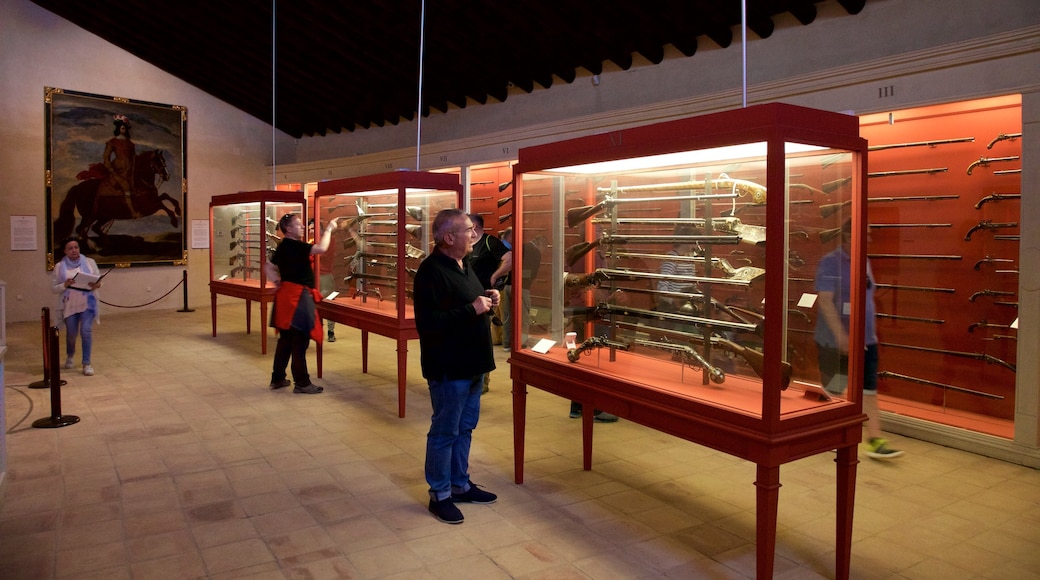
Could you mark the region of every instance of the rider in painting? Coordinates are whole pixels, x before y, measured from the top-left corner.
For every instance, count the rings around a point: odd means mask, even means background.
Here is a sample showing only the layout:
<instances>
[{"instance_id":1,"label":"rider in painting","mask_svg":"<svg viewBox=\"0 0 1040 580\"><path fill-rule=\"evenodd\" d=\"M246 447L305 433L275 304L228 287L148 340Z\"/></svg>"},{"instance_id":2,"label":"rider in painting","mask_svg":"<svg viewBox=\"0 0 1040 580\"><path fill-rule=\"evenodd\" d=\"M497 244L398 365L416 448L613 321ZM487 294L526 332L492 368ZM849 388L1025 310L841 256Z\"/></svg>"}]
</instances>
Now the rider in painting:
<instances>
[{"instance_id":1,"label":"rider in painting","mask_svg":"<svg viewBox=\"0 0 1040 580\"><path fill-rule=\"evenodd\" d=\"M130 121L126 116L116 115L113 122L114 126L113 137L106 142L103 158L103 163L108 172L106 187L101 187L95 200L95 213L102 197L106 195L115 196L122 195L133 219L138 219L142 217L133 204L134 184L134 167L136 156L136 149L130 135Z\"/></svg>"}]
</instances>

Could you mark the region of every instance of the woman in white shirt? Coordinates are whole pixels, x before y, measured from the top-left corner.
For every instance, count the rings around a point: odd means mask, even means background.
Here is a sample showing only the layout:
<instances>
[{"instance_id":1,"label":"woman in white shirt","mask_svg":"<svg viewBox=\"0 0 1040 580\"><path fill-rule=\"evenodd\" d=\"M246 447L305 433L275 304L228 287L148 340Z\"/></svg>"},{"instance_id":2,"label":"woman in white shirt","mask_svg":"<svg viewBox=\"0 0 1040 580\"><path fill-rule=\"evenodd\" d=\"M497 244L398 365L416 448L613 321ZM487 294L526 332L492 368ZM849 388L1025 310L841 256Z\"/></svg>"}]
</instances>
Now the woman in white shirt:
<instances>
[{"instance_id":1,"label":"woman in white shirt","mask_svg":"<svg viewBox=\"0 0 1040 580\"><path fill-rule=\"evenodd\" d=\"M86 285L89 290L72 287L77 274L81 272L99 276L99 268L94 260L81 254L77 238L73 237L63 241L64 257L55 266L53 291L60 295L58 310L65 324L66 332L66 354L65 369L73 369L76 349L76 337L80 335L82 344L82 373L87 376L95 375L91 363L92 339L92 326L98 315L98 302L96 291L101 285L100 280Z\"/></svg>"}]
</instances>

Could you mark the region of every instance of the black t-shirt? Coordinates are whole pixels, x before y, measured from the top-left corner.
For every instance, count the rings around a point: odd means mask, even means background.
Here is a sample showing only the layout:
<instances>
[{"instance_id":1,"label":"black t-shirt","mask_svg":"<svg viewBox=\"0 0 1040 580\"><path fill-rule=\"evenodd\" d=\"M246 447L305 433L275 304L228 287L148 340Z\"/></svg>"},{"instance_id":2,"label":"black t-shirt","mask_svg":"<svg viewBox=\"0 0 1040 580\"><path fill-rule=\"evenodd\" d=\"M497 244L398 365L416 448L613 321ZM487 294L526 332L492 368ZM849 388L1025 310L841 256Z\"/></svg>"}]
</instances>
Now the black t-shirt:
<instances>
[{"instance_id":1,"label":"black t-shirt","mask_svg":"<svg viewBox=\"0 0 1040 580\"><path fill-rule=\"evenodd\" d=\"M541 252L535 243L529 242L525 242L523 249L522 275L526 286L529 287L537 277L541 263Z\"/></svg>"},{"instance_id":2,"label":"black t-shirt","mask_svg":"<svg viewBox=\"0 0 1040 580\"><path fill-rule=\"evenodd\" d=\"M304 285L311 288L315 288L315 278L310 257L312 244L285 237L279 244L269 262L278 267L281 280Z\"/></svg>"},{"instance_id":3,"label":"black t-shirt","mask_svg":"<svg viewBox=\"0 0 1040 580\"><path fill-rule=\"evenodd\" d=\"M502 258L509 250L499 239L485 232L481 239L476 242L472 252L467 258L484 289L491 289L490 278L500 264Z\"/></svg>"}]
</instances>

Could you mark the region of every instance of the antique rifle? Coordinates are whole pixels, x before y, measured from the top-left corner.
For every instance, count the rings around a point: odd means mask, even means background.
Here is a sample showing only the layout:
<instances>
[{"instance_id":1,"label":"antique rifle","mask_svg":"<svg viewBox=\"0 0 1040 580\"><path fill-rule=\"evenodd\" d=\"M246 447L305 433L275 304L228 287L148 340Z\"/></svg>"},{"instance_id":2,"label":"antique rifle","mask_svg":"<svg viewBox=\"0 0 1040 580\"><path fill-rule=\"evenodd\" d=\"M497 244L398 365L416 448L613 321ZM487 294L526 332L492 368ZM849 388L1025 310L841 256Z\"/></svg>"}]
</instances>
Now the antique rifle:
<instances>
[{"instance_id":1,"label":"antique rifle","mask_svg":"<svg viewBox=\"0 0 1040 580\"><path fill-rule=\"evenodd\" d=\"M512 180L498 184L498 192L502 192L513 184L513 180Z\"/></svg>"},{"instance_id":2,"label":"antique rifle","mask_svg":"<svg viewBox=\"0 0 1040 580\"><path fill-rule=\"evenodd\" d=\"M665 341L657 341L642 339L634 339L633 343L641 346L678 353L682 358L682 362L694 368L703 368L707 373L709 378L713 383L720 384L725 381L725 373L720 369L712 365L693 347L682 344L673 343Z\"/></svg>"},{"instance_id":3,"label":"antique rifle","mask_svg":"<svg viewBox=\"0 0 1040 580\"><path fill-rule=\"evenodd\" d=\"M567 350L567 357L570 362L574 363L578 361L582 354L588 353L597 348L609 348L623 350L627 351L630 348L628 344L610 340L605 336L597 336L588 338L575 348Z\"/></svg>"},{"instance_id":4,"label":"antique rifle","mask_svg":"<svg viewBox=\"0 0 1040 580\"><path fill-rule=\"evenodd\" d=\"M258 267L242 265L243 266L237 266L231 269L230 276L234 277L236 275L240 272L259 272L260 268Z\"/></svg>"},{"instance_id":5,"label":"antique rifle","mask_svg":"<svg viewBox=\"0 0 1040 580\"><path fill-rule=\"evenodd\" d=\"M714 235L697 235L677 236L655 235L605 235L590 242L580 242L565 249L565 259L568 266L572 265L579 259L602 244L612 245L630 243L644 243L663 244L688 243L695 244L700 242L734 244L738 243L741 238L737 235L720 236Z\"/></svg>"},{"instance_id":6,"label":"antique rifle","mask_svg":"<svg viewBox=\"0 0 1040 580\"><path fill-rule=\"evenodd\" d=\"M890 144L882 145L869 146L867 151L878 151L897 148L920 147L926 146L935 148L936 145L969 142L974 142L975 137L967 137L965 138L959 138L936 140L916 142Z\"/></svg>"},{"instance_id":7,"label":"antique rifle","mask_svg":"<svg viewBox=\"0 0 1040 580\"><path fill-rule=\"evenodd\" d=\"M997 400L1004 400L1003 396L993 394L964 388L924 379L888 371L881 371L877 373L879 378L892 378L920 384L933 386L948 390L951 390Z\"/></svg>"},{"instance_id":8,"label":"antique rifle","mask_svg":"<svg viewBox=\"0 0 1040 580\"><path fill-rule=\"evenodd\" d=\"M567 226L573 227L602 212L603 210L618 204L657 201L677 201L719 199L729 199L737 197L737 193L723 194L678 196L635 198L619 199L608 193L603 200L594 205L575 207L567 210Z\"/></svg>"},{"instance_id":9,"label":"antique rifle","mask_svg":"<svg viewBox=\"0 0 1040 580\"><path fill-rule=\"evenodd\" d=\"M566 287L580 287L598 285L602 282L623 281L629 282L644 280L664 280L690 284L705 283L733 285L746 287L750 285L752 281L729 278L718 278L698 276L669 275L650 272L645 272L630 270L600 268L591 273L585 274L566 274L564 281Z\"/></svg>"},{"instance_id":10,"label":"antique rifle","mask_svg":"<svg viewBox=\"0 0 1040 580\"><path fill-rule=\"evenodd\" d=\"M734 267L726 258L712 257L711 262L713 268L725 272L729 278L734 278L752 281L756 280L765 275L765 269L749 266ZM656 254L629 252L611 252L608 256L623 258L645 258L666 261L699 263L703 265L706 261L705 256L677 256L669 254ZM750 262L748 258L744 258Z\"/></svg>"},{"instance_id":11,"label":"antique rifle","mask_svg":"<svg viewBox=\"0 0 1040 580\"><path fill-rule=\"evenodd\" d=\"M498 217L498 221L500 224L503 223L511 218L512 218L513 213L508 213L502 215Z\"/></svg>"},{"instance_id":12,"label":"antique rifle","mask_svg":"<svg viewBox=\"0 0 1040 580\"><path fill-rule=\"evenodd\" d=\"M513 196L507 196L497 201L497 207L501 208L502 207L507 204L511 202L513 198Z\"/></svg>"},{"instance_id":13,"label":"antique rifle","mask_svg":"<svg viewBox=\"0 0 1040 580\"><path fill-rule=\"evenodd\" d=\"M867 257L873 259L910 259L933 260L961 260L963 256L957 255L924 255L902 254L867 254Z\"/></svg>"},{"instance_id":14,"label":"antique rifle","mask_svg":"<svg viewBox=\"0 0 1040 580\"><path fill-rule=\"evenodd\" d=\"M989 158L982 156L977 160L968 165L967 171L967 175L971 175L974 169L979 166L985 167L994 162L1007 162L1020 160L1020 156L993 157Z\"/></svg>"},{"instance_id":15,"label":"antique rifle","mask_svg":"<svg viewBox=\"0 0 1040 580\"><path fill-rule=\"evenodd\" d=\"M1008 140L1013 140L1018 138L1022 136L1021 132L1017 133L1001 133L996 137L987 145L987 149L992 149L994 145L998 142Z\"/></svg>"},{"instance_id":16,"label":"antique rifle","mask_svg":"<svg viewBox=\"0 0 1040 580\"><path fill-rule=\"evenodd\" d=\"M922 195L920 196L877 197L873 198L867 198L867 202L871 202L875 203L882 202L925 201L931 201L949 199L958 199L960 195ZM851 204L851 199L846 201L837 203L820 205L820 209L821 217L829 217L844 207Z\"/></svg>"},{"instance_id":17,"label":"antique rifle","mask_svg":"<svg viewBox=\"0 0 1040 580\"><path fill-rule=\"evenodd\" d=\"M867 173L867 178L875 178L923 174L931 174L947 172L947 167L888 171ZM823 183L821 187L824 192L830 193L851 182L852 177L845 177L832 181Z\"/></svg>"},{"instance_id":18,"label":"antique rifle","mask_svg":"<svg viewBox=\"0 0 1040 580\"><path fill-rule=\"evenodd\" d=\"M600 317L604 318L614 315L641 318L651 320L668 320L690 324L697 324L706 325L753 333L760 327L755 324L741 323L689 315L659 311L655 311L626 307L604 303L600 303L594 309Z\"/></svg>"},{"instance_id":19,"label":"antique rifle","mask_svg":"<svg viewBox=\"0 0 1040 580\"><path fill-rule=\"evenodd\" d=\"M597 188L598 192L611 194L662 191L706 190L708 184L710 183L713 189L725 190L729 188L733 194L725 197L744 197L750 194L755 203L766 203L766 187L750 181L730 178L724 173L717 178L707 181L694 181L626 186L601 187ZM660 200L679 199L684 199L677 197L663 198ZM704 199L710 199L709 197L699 196Z\"/></svg>"},{"instance_id":20,"label":"antique rifle","mask_svg":"<svg viewBox=\"0 0 1040 580\"><path fill-rule=\"evenodd\" d=\"M965 236L964 241L970 241L973 233L979 230L988 229L993 229L1017 227L1020 223L1016 222L994 222L991 220L980 220L980 222L969 230Z\"/></svg>"},{"instance_id":21,"label":"antique rifle","mask_svg":"<svg viewBox=\"0 0 1040 580\"><path fill-rule=\"evenodd\" d=\"M1017 168L1019 169L997 170L993 171L993 175L1000 175L1019 174L1022 172L1021 168Z\"/></svg>"},{"instance_id":22,"label":"antique rifle","mask_svg":"<svg viewBox=\"0 0 1040 580\"><path fill-rule=\"evenodd\" d=\"M875 283L875 287L881 289L905 290L912 291L938 292L947 293L955 293L955 289L951 288L931 287L912 286L891 284Z\"/></svg>"},{"instance_id":23,"label":"antique rifle","mask_svg":"<svg viewBox=\"0 0 1040 580\"><path fill-rule=\"evenodd\" d=\"M993 193L980 199L975 205L975 209L981 209L982 205L989 202L1010 199L1017 199L1021 198L1021 194L1013 194Z\"/></svg>"},{"instance_id":24,"label":"antique rifle","mask_svg":"<svg viewBox=\"0 0 1040 580\"><path fill-rule=\"evenodd\" d=\"M944 324L946 320L940 319L935 319L900 315L881 313L876 313L877 318L881 318L908 321L917 322L921 322L937 324Z\"/></svg>"},{"instance_id":25,"label":"antique rifle","mask_svg":"<svg viewBox=\"0 0 1040 580\"><path fill-rule=\"evenodd\" d=\"M756 374L761 378L764 372L764 354L755 349L740 345L736 343L714 335L709 335L712 346L718 347L744 359ZM618 328L639 332L643 332L651 336L656 335L663 336L696 344L703 344L705 336L673 329L652 327L622 321L614 322ZM781 377L782 381L781 390L786 390L792 376L792 365L786 361L781 361Z\"/></svg>"},{"instance_id":26,"label":"antique rifle","mask_svg":"<svg viewBox=\"0 0 1040 580\"><path fill-rule=\"evenodd\" d=\"M880 342L879 345L888 347L905 349L969 358L986 361L988 363L998 364L1014 372L1016 371L1016 365L1009 363L991 355L983 353L976 353L955 351L910 345L906 345Z\"/></svg>"}]
</instances>

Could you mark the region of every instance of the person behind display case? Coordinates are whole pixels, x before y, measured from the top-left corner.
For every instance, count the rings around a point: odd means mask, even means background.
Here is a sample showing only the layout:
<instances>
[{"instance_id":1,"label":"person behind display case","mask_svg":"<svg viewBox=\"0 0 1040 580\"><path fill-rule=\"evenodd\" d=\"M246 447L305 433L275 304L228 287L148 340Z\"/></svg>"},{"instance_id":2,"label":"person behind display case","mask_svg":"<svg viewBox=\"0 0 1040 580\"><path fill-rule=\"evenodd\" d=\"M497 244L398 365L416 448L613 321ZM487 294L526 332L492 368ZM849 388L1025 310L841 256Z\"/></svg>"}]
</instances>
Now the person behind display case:
<instances>
[{"instance_id":1,"label":"person behind display case","mask_svg":"<svg viewBox=\"0 0 1040 580\"><path fill-rule=\"evenodd\" d=\"M472 213L467 215L473 225L477 240L473 245L472 250L466 259L470 262L472 268L482 286L486 291L493 288L491 278L502 263L503 258L511 251L500 239L486 232L484 228L484 218L478 214ZM490 374L485 374L483 392L489 392ZM497 326L502 326L502 322L497 316L493 316L490 321Z\"/></svg>"},{"instance_id":2,"label":"person behind display case","mask_svg":"<svg viewBox=\"0 0 1040 580\"><path fill-rule=\"evenodd\" d=\"M816 302L818 315L814 338L817 348L821 381L827 391L836 395L844 395L848 381L850 300L851 296L851 261L850 252L852 233L851 220L846 220L841 227L840 246L821 258L816 270L815 287L818 297ZM902 456L904 452L890 448L882 435L877 397L878 341L876 330L876 308L874 298L875 285L869 259L866 265L865 317L864 322L865 342L863 392L863 411L867 417L865 424L868 438L868 456L875 459L890 459Z\"/></svg>"},{"instance_id":3,"label":"person behind display case","mask_svg":"<svg viewBox=\"0 0 1040 580\"><path fill-rule=\"evenodd\" d=\"M92 258L81 255L78 237L68 237L61 243L64 256L54 267L52 291L60 296L57 311L64 322L66 330L66 358L64 369L73 369L77 335L81 338L82 354L82 373L87 377L95 374L91 363L92 349L92 328L95 321L99 321L99 303L96 291L102 284L100 280L88 284L86 290L73 287L75 279L80 272L99 276L99 268Z\"/></svg>"},{"instance_id":4,"label":"person behind display case","mask_svg":"<svg viewBox=\"0 0 1040 580\"><path fill-rule=\"evenodd\" d=\"M415 322L419 337L422 374L428 383L433 412L426 445L425 472L430 498L428 509L440 521L451 524L461 524L465 518L455 503L491 504L497 500L497 496L481 489L469 479L469 456L473 431L478 424L484 376L496 368L488 319L500 298L498 290L484 288L476 276L472 263L466 259L478 237L471 219L460 209L445 209L438 213L432 225L435 248L420 264L413 283Z\"/></svg>"},{"instance_id":5,"label":"person behind display case","mask_svg":"<svg viewBox=\"0 0 1040 580\"><path fill-rule=\"evenodd\" d=\"M283 238L269 261L265 264L267 279L277 286L271 323L279 335L275 351L270 387L276 390L290 385L286 377L286 368L291 359L291 369L295 386L293 392L301 394L317 394L323 392L323 388L312 383L307 369L306 354L311 338L320 343L322 336L321 324L315 306L323 297L315 288L315 280L311 257L324 253L330 244L331 236L339 218L332 218L317 243L311 244L303 241L306 230L299 215L290 213L282 216L278 223L278 229L283 233Z\"/></svg>"},{"instance_id":6,"label":"person behind display case","mask_svg":"<svg viewBox=\"0 0 1040 580\"><path fill-rule=\"evenodd\" d=\"M672 259L662 261L658 273L669 276L695 276L696 272L693 261ZM660 295L656 297L657 310L673 313L681 313L689 309L691 304L689 300L678 297ZM656 289L660 292L693 293L697 290L696 284L689 282L662 279L658 281ZM693 256L698 244L691 242L677 241L666 254L670 256L688 258ZM691 225L681 224L674 229L674 236L691 236L700 234L701 230Z\"/></svg>"}]
</instances>

